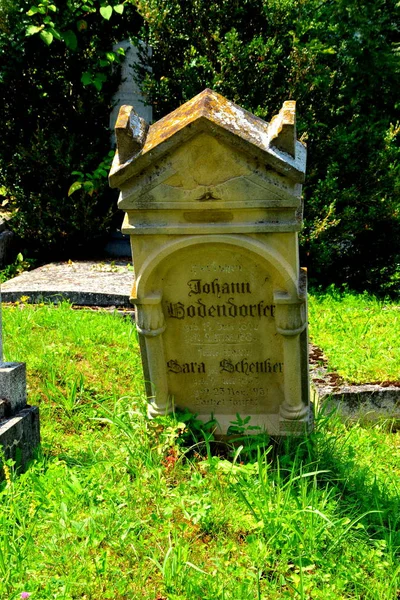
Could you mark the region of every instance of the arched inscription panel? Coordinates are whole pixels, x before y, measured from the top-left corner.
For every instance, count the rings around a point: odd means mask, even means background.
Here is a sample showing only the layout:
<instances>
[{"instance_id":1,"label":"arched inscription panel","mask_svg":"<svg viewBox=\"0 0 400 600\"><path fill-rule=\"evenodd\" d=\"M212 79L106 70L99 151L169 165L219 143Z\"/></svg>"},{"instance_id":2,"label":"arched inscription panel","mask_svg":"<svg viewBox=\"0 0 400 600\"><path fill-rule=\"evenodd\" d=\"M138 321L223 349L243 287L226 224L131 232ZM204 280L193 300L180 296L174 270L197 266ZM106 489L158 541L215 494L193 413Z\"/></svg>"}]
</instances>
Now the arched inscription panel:
<instances>
[{"instance_id":1,"label":"arched inscription panel","mask_svg":"<svg viewBox=\"0 0 400 600\"><path fill-rule=\"evenodd\" d=\"M160 279L159 283L162 290L162 305L166 326L163 336L164 352L169 393L178 407L189 407L193 412L233 415L261 414L265 413L276 414L283 399L284 366L282 340L276 329L273 292L277 285L271 268L257 256L234 246L211 243L185 248L184 252L176 252L168 257L158 272Z\"/></svg>"}]
</instances>

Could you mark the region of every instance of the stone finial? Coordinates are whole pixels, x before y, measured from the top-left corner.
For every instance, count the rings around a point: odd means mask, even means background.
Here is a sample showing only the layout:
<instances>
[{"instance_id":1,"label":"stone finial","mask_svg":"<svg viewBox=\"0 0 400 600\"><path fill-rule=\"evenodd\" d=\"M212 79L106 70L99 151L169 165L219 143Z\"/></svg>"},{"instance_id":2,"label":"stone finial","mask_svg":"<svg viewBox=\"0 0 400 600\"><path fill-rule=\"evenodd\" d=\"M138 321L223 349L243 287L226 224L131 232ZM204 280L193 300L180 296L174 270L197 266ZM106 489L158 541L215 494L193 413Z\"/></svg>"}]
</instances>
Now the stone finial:
<instances>
[{"instance_id":1,"label":"stone finial","mask_svg":"<svg viewBox=\"0 0 400 600\"><path fill-rule=\"evenodd\" d=\"M133 156L139 152L143 148L149 127L148 123L136 113L132 106L124 105L120 107L115 127L115 131L119 161L120 165L126 162Z\"/></svg>"},{"instance_id":2,"label":"stone finial","mask_svg":"<svg viewBox=\"0 0 400 600\"><path fill-rule=\"evenodd\" d=\"M297 136L296 131L296 101L285 101L279 113L273 117L269 125L269 131L270 145L289 154L293 157L295 157L295 149Z\"/></svg>"}]
</instances>

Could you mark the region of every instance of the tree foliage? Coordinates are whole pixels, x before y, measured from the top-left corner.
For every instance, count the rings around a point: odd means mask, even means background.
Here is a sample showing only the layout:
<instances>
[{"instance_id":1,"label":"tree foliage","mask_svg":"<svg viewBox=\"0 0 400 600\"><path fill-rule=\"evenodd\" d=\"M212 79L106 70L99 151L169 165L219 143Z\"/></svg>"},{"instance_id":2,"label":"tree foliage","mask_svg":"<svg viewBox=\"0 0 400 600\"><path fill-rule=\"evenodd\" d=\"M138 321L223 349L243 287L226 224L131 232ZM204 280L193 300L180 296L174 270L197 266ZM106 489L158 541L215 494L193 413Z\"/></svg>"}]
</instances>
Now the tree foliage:
<instances>
[{"instance_id":1,"label":"tree foliage","mask_svg":"<svg viewBox=\"0 0 400 600\"><path fill-rule=\"evenodd\" d=\"M308 147L308 171L305 189L305 227L302 237L303 260L314 283L346 283L354 288L398 294L400 278L400 127L400 104L398 94L400 79L400 58L399 3L394 0L262 0L220 1L140 0L137 4L145 23L141 35L152 47L151 72L142 70L138 73L143 87L158 116L162 116L206 87L210 87L258 115L267 119L277 112L285 99L297 99L299 115L298 130Z\"/></svg>"},{"instance_id":2,"label":"tree foliage","mask_svg":"<svg viewBox=\"0 0 400 600\"><path fill-rule=\"evenodd\" d=\"M308 145L308 172L304 190L305 227L301 237L303 259L313 283L346 283L354 288L386 293L398 293L400 278L400 102L398 98L400 79L400 4L395 0L151 0L0 0L0 99L4 111L0 123L0 189L17 212L18 230L30 247L55 249L64 255L105 230L110 219L110 195L106 182L109 145L108 116L117 79L119 55L111 51L113 42L133 35L144 40L152 47L152 58L143 53L143 64L138 73L142 88L159 118L208 86L267 120L278 111L285 98L298 100L298 133Z\"/></svg>"},{"instance_id":3,"label":"tree foliage","mask_svg":"<svg viewBox=\"0 0 400 600\"><path fill-rule=\"evenodd\" d=\"M0 186L4 200L15 213L13 224L30 252L63 257L76 255L82 250L94 249L109 225L116 206L107 185L108 155L110 151L109 117L113 94L119 81L118 65L121 54L112 51L113 43L124 38L127 24L134 33L139 24L139 19L132 6L91 0L69 0L65 2L46 0L1 0L0 9L0 104L3 108L0 123ZM83 185L68 197L68 190L79 176Z\"/></svg>"}]
</instances>

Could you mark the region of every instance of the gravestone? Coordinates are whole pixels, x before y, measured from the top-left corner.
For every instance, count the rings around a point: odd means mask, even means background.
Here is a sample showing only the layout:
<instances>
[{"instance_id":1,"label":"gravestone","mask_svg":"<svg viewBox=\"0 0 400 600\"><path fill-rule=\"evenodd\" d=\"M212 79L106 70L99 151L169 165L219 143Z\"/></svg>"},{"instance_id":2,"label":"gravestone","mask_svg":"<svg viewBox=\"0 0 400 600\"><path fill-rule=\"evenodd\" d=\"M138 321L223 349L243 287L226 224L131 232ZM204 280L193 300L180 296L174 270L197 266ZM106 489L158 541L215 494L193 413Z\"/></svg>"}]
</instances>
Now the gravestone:
<instances>
[{"instance_id":1,"label":"gravestone","mask_svg":"<svg viewBox=\"0 0 400 600\"><path fill-rule=\"evenodd\" d=\"M21 362L3 362L1 298L1 289L0 291L0 446L6 460L11 458L16 461L18 467L24 469L28 461L33 456L33 452L40 442L39 415L38 406L28 406L26 402L26 364Z\"/></svg>"},{"instance_id":2,"label":"gravestone","mask_svg":"<svg viewBox=\"0 0 400 600\"><path fill-rule=\"evenodd\" d=\"M113 51L117 53L119 49L123 49L125 53L121 66L121 82L113 98L113 102L114 106L110 115L110 128L113 132L118 115L121 105L127 105L131 104L135 106L135 111L143 118L150 122L152 121L152 107L146 104L139 87L135 80L135 65L139 64L139 48L132 44L131 40L124 40L113 46ZM151 50L149 47L147 51L151 57ZM139 42L141 44L145 47L143 43Z\"/></svg>"},{"instance_id":3,"label":"gravestone","mask_svg":"<svg viewBox=\"0 0 400 600\"><path fill-rule=\"evenodd\" d=\"M128 39L118 43L113 46L113 51L116 52L120 49L124 50L125 54L121 64L121 81L117 91L113 98L113 108L110 115L110 128L112 132L112 143L115 144L114 133L114 129L118 114L121 106L131 104L135 106L135 110L140 117L144 118L147 122L151 122L153 118L152 113L152 107L146 103L139 87L135 80L135 65L140 64L139 49L146 52L151 57L151 48L139 41L137 47ZM105 255L111 257L126 257L130 255L130 250L129 237L123 235L118 229L112 232L108 241L104 249Z\"/></svg>"},{"instance_id":4,"label":"gravestone","mask_svg":"<svg viewBox=\"0 0 400 600\"><path fill-rule=\"evenodd\" d=\"M268 124L213 91L206 90L150 127L130 106L121 107L116 126L117 149L110 175L110 186L121 188L119 207L126 212L122 231L130 235L135 273L131 299L136 308L136 318L148 395L150 416L164 414L176 407L189 409L206 422L212 415L219 423L219 433L226 434L230 425L240 417L251 417L249 424L275 435L306 431L310 426L311 412L309 398L306 290L306 273L299 268L298 233L302 225L301 191L305 173L306 149L296 138L295 102L285 102L281 111Z\"/></svg>"}]
</instances>

